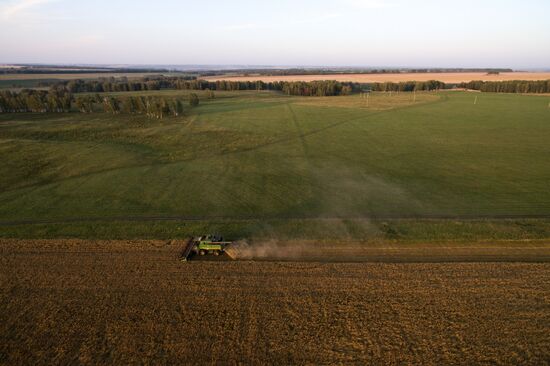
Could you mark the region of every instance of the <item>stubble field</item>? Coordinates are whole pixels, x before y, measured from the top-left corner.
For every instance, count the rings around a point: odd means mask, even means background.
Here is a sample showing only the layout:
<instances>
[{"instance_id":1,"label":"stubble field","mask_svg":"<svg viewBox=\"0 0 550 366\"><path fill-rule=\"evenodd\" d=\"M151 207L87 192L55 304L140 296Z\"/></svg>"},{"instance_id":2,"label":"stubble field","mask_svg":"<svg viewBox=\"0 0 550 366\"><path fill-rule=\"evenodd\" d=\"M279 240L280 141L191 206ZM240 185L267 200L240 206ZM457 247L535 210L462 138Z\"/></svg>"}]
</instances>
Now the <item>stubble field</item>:
<instances>
[{"instance_id":1,"label":"stubble field","mask_svg":"<svg viewBox=\"0 0 550 366\"><path fill-rule=\"evenodd\" d=\"M550 79L550 73L546 72L509 72L497 74L480 73L423 73L369 74L335 74L301 75L271 76L261 75L229 75L210 77L204 78L213 81L220 80L243 81L255 81L260 80L265 82L286 81L302 81L306 82L320 80L334 80L342 82L375 83L373 82L394 82L438 80L447 83L455 83L468 82L473 80L494 81L525 80L546 80Z\"/></svg>"},{"instance_id":2,"label":"stubble field","mask_svg":"<svg viewBox=\"0 0 550 366\"><path fill-rule=\"evenodd\" d=\"M550 265L541 263L423 263L386 264L378 263L207 261L182 263L176 259L180 248L177 243L145 241L122 242L104 241L3 241L0 246L0 364L76 363L159 364L275 364L481 364L546 364L550 355L549 325L550 321Z\"/></svg>"}]
</instances>

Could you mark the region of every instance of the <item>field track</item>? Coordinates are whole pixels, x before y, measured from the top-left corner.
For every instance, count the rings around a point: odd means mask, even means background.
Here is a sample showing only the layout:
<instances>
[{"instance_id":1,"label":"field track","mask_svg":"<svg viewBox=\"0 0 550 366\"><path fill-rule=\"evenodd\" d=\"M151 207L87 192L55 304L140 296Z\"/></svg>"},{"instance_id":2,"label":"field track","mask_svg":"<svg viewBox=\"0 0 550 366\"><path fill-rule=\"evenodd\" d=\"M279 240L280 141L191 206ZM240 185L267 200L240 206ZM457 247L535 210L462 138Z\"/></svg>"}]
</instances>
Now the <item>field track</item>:
<instances>
[{"instance_id":1,"label":"field track","mask_svg":"<svg viewBox=\"0 0 550 366\"><path fill-rule=\"evenodd\" d=\"M303 81L328 80L334 80L344 82L357 82L361 83L384 82L419 81L438 80L447 83L453 83L468 82L473 80L494 81L523 80L546 80L550 79L550 73L546 72L542 73L524 72L514 72L512 73L501 73L498 75L489 75L486 73L411 73L389 74L343 74L309 75L266 76L258 75L236 76L231 75L210 77L204 78L213 81L219 80L242 81L255 81L260 80L265 82L286 81Z\"/></svg>"},{"instance_id":2,"label":"field track","mask_svg":"<svg viewBox=\"0 0 550 366\"><path fill-rule=\"evenodd\" d=\"M32 225L35 224L57 224L87 222L118 222L122 221L137 222L146 222L177 221L184 222L207 221L211 220L218 221L252 221L265 219L276 220L341 220L345 219L358 220L364 219L387 220L454 220L467 221L497 219L507 220L520 219L549 219L550 215L480 215L476 216L464 215L444 215L390 216L384 216L354 217L254 217L235 217L213 216L198 217L178 216L126 216L104 217L81 217L61 218L34 220L24 220L0 221L0 226Z\"/></svg>"}]
</instances>

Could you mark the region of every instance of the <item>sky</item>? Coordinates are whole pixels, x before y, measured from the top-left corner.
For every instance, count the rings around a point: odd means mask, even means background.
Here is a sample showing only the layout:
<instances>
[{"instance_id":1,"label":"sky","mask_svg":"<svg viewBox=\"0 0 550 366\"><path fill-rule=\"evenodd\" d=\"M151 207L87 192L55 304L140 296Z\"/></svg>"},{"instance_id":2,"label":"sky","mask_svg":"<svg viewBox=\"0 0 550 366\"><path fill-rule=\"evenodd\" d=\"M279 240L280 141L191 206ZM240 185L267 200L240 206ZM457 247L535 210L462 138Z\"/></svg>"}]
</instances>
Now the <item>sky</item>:
<instances>
[{"instance_id":1,"label":"sky","mask_svg":"<svg viewBox=\"0 0 550 366\"><path fill-rule=\"evenodd\" d=\"M0 63L183 65L372 66L401 67L509 67L517 69L550 68L550 0L257 0L211 0L207 1L169 0L0 0Z\"/></svg>"}]
</instances>

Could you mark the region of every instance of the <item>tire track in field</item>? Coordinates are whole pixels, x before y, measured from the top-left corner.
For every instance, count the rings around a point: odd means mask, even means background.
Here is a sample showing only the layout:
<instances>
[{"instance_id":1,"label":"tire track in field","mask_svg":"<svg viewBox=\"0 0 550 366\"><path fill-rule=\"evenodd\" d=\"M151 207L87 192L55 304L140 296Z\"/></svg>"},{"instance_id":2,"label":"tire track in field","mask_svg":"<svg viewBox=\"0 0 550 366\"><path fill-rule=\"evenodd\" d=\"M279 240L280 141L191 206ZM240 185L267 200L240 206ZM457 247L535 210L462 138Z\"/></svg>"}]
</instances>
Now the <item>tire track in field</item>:
<instances>
[{"instance_id":1,"label":"tire track in field","mask_svg":"<svg viewBox=\"0 0 550 366\"><path fill-rule=\"evenodd\" d=\"M305 138L304 133L301 127L295 112L291 104L289 102L286 106L288 110L290 113L291 119L298 133L304 154L307 160L309 161L309 151L307 143Z\"/></svg>"},{"instance_id":2,"label":"tire track in field","mask_svg":"<svg viewBox=\"0 0 550 366\"><path fill-rule=\"evenodd\" d=\"M168 162L155 162L144 164L138 164L121 167L115 167L87 173L64 178L53 181L44 182L20 187L12 190L6 190L4 193L16 192L22 189L33 188L33 190L42 187L46 185L60 183L81 178L88 178L93 176L111 172L151 167L160 167L205 160L217 157L249 152L256 151L260 149L285 143L291 142L298 139L303 139L308 136L314 135L339 126L366 118L379 113L373 113L365 116L357 117L341 121L331 124L319 129L313 130L302 135L296 135L286 136L270 141L241 149L194 157Z\"/></svg>"},{"instance_id":3,"label":"tire track in field","mask_svg":"<svg viewBox=\"0 0 550 366\"><path fill-rule=\"evenodd\" d=\"M519 214L517 215L405 215L401 216L395 215L375 215L359 217L309 217L287 216L244 216L238 217L216 216L205 216L201 217L185 216L122 216L100 217L74 217L50 219L28 219L0 221L0 226L36 225L43 224L61 224L91 222L119 222L123 221L132 222L167 222L171 221L180 222L199 222L203 221L214 222L241 222L271 220L295 220L312 221L317 220L321 221L326 220L374 220L381 221L386 220L409 221L419 220L432 221L442 221L457 220L466 222L484 220L510 220L533 219L550 219L550 214L533 215L525 214Z\"/></svg>"},{"instance_id":4,"label":"tire track in field","mask_svg":"<svg viewBox=\"0 0 550 366\"><path fill-rule=\"evenodd\" d=\"M300 140L304 157L305 163L307 170L305 174L311 182L317 181L314 178L313 173L318 168L310 157L310 153L306 139L306 136L301 126L294 110L291 103L287 103L287 108L290 113L291 119L298 133ZM326 193L326 189L323 188L321 184L318 184L310 186L308 194L310 195L314 195L315 188L319 189L320 192Z\"/></svg>"}]
</instances>

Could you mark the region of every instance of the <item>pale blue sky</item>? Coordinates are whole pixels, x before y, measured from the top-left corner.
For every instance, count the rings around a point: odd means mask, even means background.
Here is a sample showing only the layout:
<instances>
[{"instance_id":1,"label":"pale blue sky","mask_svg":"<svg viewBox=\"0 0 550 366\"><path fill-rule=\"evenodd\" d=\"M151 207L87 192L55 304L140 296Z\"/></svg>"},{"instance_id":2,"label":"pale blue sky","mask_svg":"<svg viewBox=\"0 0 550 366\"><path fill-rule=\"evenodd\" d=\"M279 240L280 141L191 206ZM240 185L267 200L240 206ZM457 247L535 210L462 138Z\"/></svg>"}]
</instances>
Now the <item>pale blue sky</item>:
<instances>
[{"instance_id":1,"label":"pale blue sky","mask_svg":"<svg viewBox=\"0 0 550 366\"><path fill-rule=\"evenodd\" d=\"M0 63L93 63L116 64L213 64L369 66L408 66L550 68L550 0L281 0L277 1L241 0L234 1L116 0L0 0Z\"/></svg>"}]
</instances>

